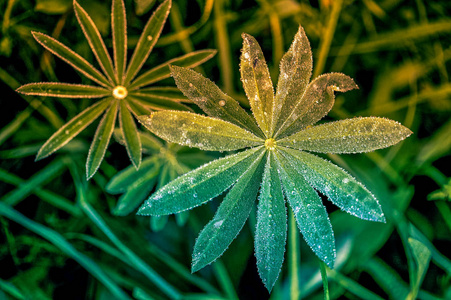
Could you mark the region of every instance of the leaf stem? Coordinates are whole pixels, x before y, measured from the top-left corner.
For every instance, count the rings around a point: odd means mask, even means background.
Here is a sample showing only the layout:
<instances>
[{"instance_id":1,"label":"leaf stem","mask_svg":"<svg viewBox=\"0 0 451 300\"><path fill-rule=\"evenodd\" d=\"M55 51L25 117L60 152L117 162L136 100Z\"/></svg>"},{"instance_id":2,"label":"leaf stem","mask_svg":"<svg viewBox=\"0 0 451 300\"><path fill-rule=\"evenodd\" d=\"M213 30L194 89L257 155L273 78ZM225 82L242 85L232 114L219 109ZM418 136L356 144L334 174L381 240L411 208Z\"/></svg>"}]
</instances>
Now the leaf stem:
<instances>
[{"instance_id":1,"label":"leaf stem","mask_svg":"<svg viewBox=\"0 0 451 300\"><path fill-rule=\"evenodd\" d=\"M299 239L299 235L294 214L291 209L289 211L289 247L288 251L289 265L290 291L290 300L301 300L300 291L299 272L300 258Z\"/></svg>"},{"instance_id":2,"label":"leaf stem","mask_svg":"<svg viewBox=\"0 0 451 300\"><path fill-rule=\"evenodd\" d=\"M320 268L323 285L324 298L325 300L329 300L330 298L328 284L328 278L326 266L324 262L323 261L319 261L320 265Z\"/></svg>"}]
</instances>

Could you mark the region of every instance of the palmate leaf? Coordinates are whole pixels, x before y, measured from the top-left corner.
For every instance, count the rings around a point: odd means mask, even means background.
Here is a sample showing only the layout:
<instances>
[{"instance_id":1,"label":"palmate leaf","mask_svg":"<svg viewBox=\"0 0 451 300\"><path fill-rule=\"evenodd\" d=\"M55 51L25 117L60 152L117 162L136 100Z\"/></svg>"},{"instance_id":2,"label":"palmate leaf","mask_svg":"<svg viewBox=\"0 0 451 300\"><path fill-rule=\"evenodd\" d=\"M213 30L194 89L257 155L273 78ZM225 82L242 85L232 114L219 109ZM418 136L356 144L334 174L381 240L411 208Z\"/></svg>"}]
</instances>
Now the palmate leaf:
<instances>
[{"instance_id":1,"label":"palmate leaf","mask_svg":"<svg viewBox=\"0 0 451 300\"><path fill-rule=\"evenodd\" d=\"M283 264L286 240L287 232L287 214L284 197L278 172L274 172L277 168L274 153L268 153L267 159L262 181L257 213L257 223L255 235L255 254L257 261L258 270L261 278L268 291L271 291L274 284L278 277Z\"/></svg>"},{"instance_id":2,"label":"palmate leaf","mask_svg":"<svg viewBox=\"0 0 451 300\"><path fill-rule=\"evenodd\" d=\"M206 202L219 195L233 184L249 167L263 151L262 147L256 147L251 149L213 161L179 177L168 184L161 188L148 199L139 210L137 214L155 216L173 214L198 206Z\"/></svg>"},{"instance_id":3,"label":"palmate leaf","mask_svg":"<svg viewBox=\"0 0 451 300\"><path fill-rule=\"evenodd\" d=\"M165 140L187 146L194 147L204 150L222 151L227 150L235 150L258 145L262 143L262 139L243 129L231 123L219 119L207 117L187 112L171 111L156 112L149 116L143 116L139 117L139 121L148 129Z\"/></svg>"},{"instance_id":4,"label":"palmate leaf","mask_svg":"<svg viewBox=\"0 0 451 300\"><path fill-rule=\"evenodd\" d=\"M260 150L260 155L256 157L250 166L242 175L228 193L221 204L215 216L205 227L199 235L194 246L192 264L192 272L195 272L216 260L225 251L241 230L250 214L252 208L257 195L261 180L264 164L263 160L264 152Z\"/></svg>"},{"instance_id":5,"label":"palmate leaf","mask_svg":"<svg viewBox=\"0 0 451 300\"><path fill-rule=\"evenodd\" d=\"M303 150L326 153L354 153L367 152L391 146L408 137L412 132L398 122L383 118L375 117L361 117L359 118L347 119L315 126L292 135L277 142L281 145Z\"/></svg>"},{"instance_id":6,"label":"palmate leaf","mask_svg":"<svg viewBox=\"0 0 451 300\"><path fill-rule=\"evenodd\" d=\"M38 83L32 83L24 85L17 89L16 91L27 95L44 96L56 97L69 98L100 98L112 95L110 90L100 87L87 85L52 82L40 82Z\"/></svg>"},{"instance_id":7,"label":"palmate leaf","mask_svg":"<svg viewBox=\"0 0 451 300\"><path fill-rule=\"evenodd\" d=\"M142 149L140 137L134 120L125 101L120 101L119 114L119 122L121 131L124 138L126 148L128 155L134 166L138 169L140 165L141 161L141 157Z\"/></svg>"}]
</instances>

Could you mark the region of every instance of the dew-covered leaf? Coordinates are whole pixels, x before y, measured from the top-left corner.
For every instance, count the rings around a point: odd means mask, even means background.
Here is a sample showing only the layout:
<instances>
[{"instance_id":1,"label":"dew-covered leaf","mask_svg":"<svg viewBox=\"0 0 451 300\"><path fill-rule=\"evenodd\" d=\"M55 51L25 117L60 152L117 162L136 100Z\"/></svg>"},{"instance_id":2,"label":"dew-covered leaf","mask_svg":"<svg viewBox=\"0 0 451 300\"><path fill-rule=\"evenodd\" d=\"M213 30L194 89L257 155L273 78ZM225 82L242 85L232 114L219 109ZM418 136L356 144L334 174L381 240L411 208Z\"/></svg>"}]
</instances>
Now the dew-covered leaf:
<instances>
[{"instance_id":1,"label":"dew-covered leaf","mask_svg":"<svg viewBox=\"0 0 451 300\"><path fill-rule=\"evenodd\" d=\"M257 213L257 225L255 235L255 252L258 270L261 278L268 291L271 291L278 277L283 264L286 240L287 232L287 215L283 193L275 159L274 154L270 152L267 159L262 181Z\"/></svg>"},{"instance_id":2,"label":"dew-covered leaf","mask_svg":"<svg viewBox=\"0 0 451 300\"><path fill-rule=\"evenodd\" d=\"M109 80L105 77L95 68L83 58L72 50L60 42L49 36L45 34L37 32L32 32L34 38L38 42L45 48L52 53L67 63L80 72L88 78L106 87L110 86Z\"/></svg>"},{"instance_id":3,"label":"dew-covered leaf","mask_svg":"<svg viewBox=\"0 0 451 300\"><path fill-rule=\"evenodd\" d=\"M303 176L309 183L313 187L328 197L328 199L343 210L361 219L373 221L385 222L385 218L382 209L374 195L369 191L358 181L341 168L327 161L312 154L301 151L285 148L280 150L292 164Z\"/></svg>"},{"instance_id":4,"label":"dew-covered leaf","mask_svg":"<svg viewBox=\"0 0 451 300\"><path fill-rule=\"evenodd\" d=\"M126 65L127 51L127 34L126 13L124 4L123 0L112 0L111 24L112 30L113 46L114 62L117 78L117 82L122 85L123 82L123 78Z\"/></svg>"},{"instance_id":5,"label":"dew-covered leaf","mask_svg":"<svg viewBox=\"0 0 451 300\"><path fill-rule=\"evenodd\" d=\"M245 223L255 202L261 181L264 164L263 160L264 152L260 152L260 154L245 171L228 193L219 207L214 217L204 228L199 235L194 246L192 262L192 272L196 272L214 261L223 254L241 230Z\"/></svg>"},{"instance_id":6,"label":"dew-covered leaf","mask_svg":"<svg viewBox=\"0 0 451 300\"><path fill-rule=\"evenodd\" d=\"M161 111L152 113L150 116L143 116L139 117L139 121L149 130L165 140L187 146L194 147L204 150L223 151L229 151L262 144L262 140L251 133L231 123L222 120L204 116L188 112L172 111Z\"/></svg>"},{"instance_id":7,"label":"dew-covered leaf","mask_svg":"<svg viewBox=\"0 0 451 300\"><path fill-rule=\"evenodd\" d=\"M283 138L299 131L310 125L314 124L325 116L330 111L334 104L335 99L334 92L336 91L345 92L353 89L358 88L354 81L349 77L340 73L328 73L315 78L307 87L300 101L297 101L295 108L289 108L289 114L283 122L277 129L276 137Z\"/></svg>"},{"instance_id":8,"label":"dew-covered leaf","mask_svg":"<svg viewBox=\"0 0 451 300\"><path fill-rule=\"evenodd\" d=\"M302 97L311 77L312 71L312 54L309 41L302 27L300 26L298 31L294 38L290 48L282 58L280 65L280 72L275 99L273 126L271 133L281 126L293 110Z\"/></svg>"},{"instance_id":9,"label":"dew-covered leaf","mask_svg":"<svg viewBox=\"0 0 451 300\"><path fill-rule=\"evenodd\" d=\"M105 113L97 128L97 129L90 147L86 164L86 171L87 179L90 179L96 172L102 162L107 148L112 134L114 129L117 114L118 110L118 105L117 101L113 101L108 109Z\"/></svg>"},{"instance_id":10,"label":"dew-covered leaf","mask_svg":"<svg viewBox=\"0 0 451 300\"><path fill-rule=\"evenodd\" d=\"M158 66L153 68L139 76L134 80L129 87L130 91L131 90L137 89L142 86L146 86L153 83L164 79L170 77L169 65L175 65L188 68L193 68L203 63L208 60L215 55L217 51L215 50L206 49L204 50L194 51L180 57L172 59Z\"/></svg>"},{"instance_id":11,"label":"dew-covered leaf","mask_svg":"<svg viewBox=\"0 0 451 300\"><path fill-rule=\"evenodd\" d=\"M250 131L259 136L263 136L261 131L252 117L240 106L238 102L221 91L218 86L211 81L195 71L185 68L174 66L170 66L171 73L174 78L177 85L180 90L206 113L210 116L224 120L239 126Z\"/></svg>"},{"instance_id":12,"label":"dew-covered leaf","mask_svg":"<svg viewBox=\"0 0 451 300\"><path fill-rule=\"evenodd\" d=\"M149 198L143 205L137 213L141 215L165 215L177 213L200 205L208 201L217 196L232 185L249 167L261 154L263 151L262 147L257 147L213 161L179 177L160 189Z\"/></svg>"},{"instance_id":13,"label":"dew-covered leaf","mask_svg":"<svg viewBox=\"0 0 451 300\"><path fill-rule=\"evenodd\" d=\"M77 1L74 1L74 8L77 19L90 46L100 66L110 81L116 84L113 63L103 40L97 27L91 18L83 8L79 5Z\"/></svg>"},{"instance_id":14,"label":"dew-covered leaf","mask_svg":"<svg viewBox=\"0 0 451 300\"><path fill-rule=\"evenodd\" d=\"M272 83L267 65L261 49L257 41L252 36L243 33L242 36L243 40L243 44L240 67L241 77L244 89L249 100L253 114L258 124L265 134L269 137L269 131L272 125L274 106L274 92Z\"/></svg>"},{"instance_id":15,"label":"dew-covered leaf","mask_svg":"<svg viewBox=\"0 0 451 300\"><path fill-rule=\"evenodd\" d=\"M142 150L140 137L137 130L135 122L130 112L126 101L122 100L120 103L119 120L120 126L124 139L127 152L130 159L133 164L136 168L139 168L141 161L141 156Z\"/></svg>"},{"instance_id":16,"label":"dew-covered leaf","mask_svg":"<svg viewBox=\"0 0 451 300\"><path fill-rule=\"evenodd\" d=\"M319 196L316 192L296 169L289 160L281 154L277 152L276 156L279 167L282 184L285 195L294 213L297 224L305 240L315 254L331 268L333 267L336 254L334 237L330 221L325 208Z\"/></svg>"},{"instance_id":17,"label":"dew-covered leaf","mask_svg":"<svg viewBox=\"0 0 451 300\"><path fill-rule=\"evenodd\" d=\"M65 83L53 82L40 82L38 83L32 83L21 86L16 91L27 95L44 96L67 98L99 98L111 95L111 91L107 89L101 87L86 85Z\"/></svg>"},{"instance_id":18,"label":"dew-covered leaf","mask_svg":"<svg viewBox=\"0 0 451 300\"><path fill-rule=\"evenodd\" d=\"M159 170L158 158L154 156L144 159L138 171L134 166L130 166L116 174L108 183L105 188L108 193L115 194L124 193L133 183L138 181L147 173L152 173L152 170Z\"/></svg>"},{"instance_id":19,"label":"dew-covered leaf","mask_svg":"<svg viewBox=\"0 0 451 300\"><path fill-rule=\"evenodd\" d=\"M407 128L395 121L383 118L375 117L358 117L360 118L347 119L323 124L303 130L278 142L280 145L298 149L324 153L350 153L369 152L378 149L384 148L395 144L409 136L412 132Z\"/></svg>"},{"instance_id":20,"label":"dew-covered leaf","mask_svg":"<svg viewBox=\"0 0 451 300\"><path fill-rule=\"evenodd\" d=\"M100 116L103 111L107 108L109 103L110 103L110 99L105 99L105 100L98 102L91 106L87 108L76 116L63 126L50 137L40 149L35 160L39 160L46 157L59 149L65 145L96 119Z\"/></svg>"},{"instance_id":21,"label":"dew-covered leaf","mask_svg":"<svg viewBox=\"0 0 451 300\"><path fill-rule=\"evenodd\" d=\"M139 71L147 59L149 55L157 41L160 35L170 10L171 4L171 0L166 0L160 5L152 15L145 26L134 51L130 61L128 67L125 77L124 83L128 84Z\"/></svg>"},{"instance_id":22,"label":"dew-covered leaf","mask_svg":"<svg viewBox=\"0 0 451 300\"><path fill-rule=\"evenodd\" d=\"M171 101L171 100L159 97L154 97L143 94L132 92L127 97L128 100L132 100L136 105L141 106L140 110L143 108L149 110L172 110L189 111L193 110L189 107L176 101ZM147 115L150 113L146 113Z\"/></svg>"}]
</instances>

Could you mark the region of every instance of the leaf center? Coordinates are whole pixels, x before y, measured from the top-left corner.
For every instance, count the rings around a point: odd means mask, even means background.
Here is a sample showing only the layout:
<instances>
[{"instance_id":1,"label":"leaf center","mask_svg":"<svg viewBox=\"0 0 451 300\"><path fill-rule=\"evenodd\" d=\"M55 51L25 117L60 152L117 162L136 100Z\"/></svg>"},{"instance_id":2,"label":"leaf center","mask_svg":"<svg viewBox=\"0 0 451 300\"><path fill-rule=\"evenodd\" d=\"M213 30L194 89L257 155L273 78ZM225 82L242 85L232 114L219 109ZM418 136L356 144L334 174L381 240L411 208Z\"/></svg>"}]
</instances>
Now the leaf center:
<instances>
[{"instance_id":1,"label":"leaf center","mask_svg":"<svg viewBox=\"0 0 451 300\"><path fill-rule=\"evenodd\" d=\"M275 150L277 144L275 140L272 138L268 138L270 139L266 139L265 144L266 149L269 150Z\"/></svg>"},{"instance_id":2,"label":"leaf center","mask_svg":"<svg viewBox=\"0 0 451 300\"><path fill-rule=\"evenodd\" d=\"M114 88L112 93L114 98L118 99L120 100L125 98L128 94L128 93L127 89L123 86L119 85Z\"/></svg>"}]
</instances>

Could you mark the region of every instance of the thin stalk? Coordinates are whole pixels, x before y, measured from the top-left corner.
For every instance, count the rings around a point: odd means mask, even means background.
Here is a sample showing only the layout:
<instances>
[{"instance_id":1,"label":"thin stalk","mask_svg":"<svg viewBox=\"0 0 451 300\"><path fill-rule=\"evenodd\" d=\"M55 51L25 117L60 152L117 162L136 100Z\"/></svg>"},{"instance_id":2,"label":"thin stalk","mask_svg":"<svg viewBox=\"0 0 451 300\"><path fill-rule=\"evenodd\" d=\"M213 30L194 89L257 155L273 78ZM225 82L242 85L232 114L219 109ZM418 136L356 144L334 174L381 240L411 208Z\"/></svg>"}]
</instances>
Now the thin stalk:
<instances>
[{"instance_id":1,"label":"thin stalk","mask_svg":"<svg viewBox=\"0 0 451 300\"><path fill-rule=\"evenodd\" d=\"M289 214L289 239L288 246L289 244L288 255L288 263L290 283L290 300L297 300L301 299L299 286L300 286L299 274L300 258L299 235L298 230L293 212L290 209Z\"/></svg>"},{"instance_id":2,"label":"thin stalk","mask_svg":"<svg viewBox=\"0 0 451 300\"><path fill-rule=\"evenodd\" d=\"M325 300L329 300L330 299L328 283L328 278L326 266L324 262L322 261L320 261L320 268L323 285L324 298Z\"/></svg>"},{"instance_id":3,"label":"thin stalk","mask_svg":"<svg viewBox=\"0 0 451 300\"><path fill-rule=\"evenodd\" d=\"M219 282L219 283L227 296L227 299L238 299L238 297L235 291L233 284L225 267L221 260L217 260L212 264L213 270Z\"/></svg>"}]
</instances>

